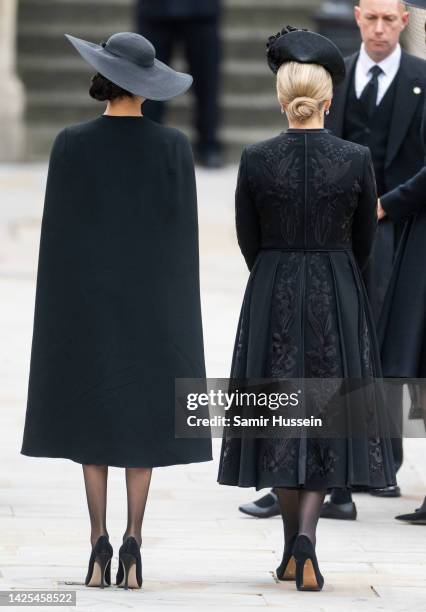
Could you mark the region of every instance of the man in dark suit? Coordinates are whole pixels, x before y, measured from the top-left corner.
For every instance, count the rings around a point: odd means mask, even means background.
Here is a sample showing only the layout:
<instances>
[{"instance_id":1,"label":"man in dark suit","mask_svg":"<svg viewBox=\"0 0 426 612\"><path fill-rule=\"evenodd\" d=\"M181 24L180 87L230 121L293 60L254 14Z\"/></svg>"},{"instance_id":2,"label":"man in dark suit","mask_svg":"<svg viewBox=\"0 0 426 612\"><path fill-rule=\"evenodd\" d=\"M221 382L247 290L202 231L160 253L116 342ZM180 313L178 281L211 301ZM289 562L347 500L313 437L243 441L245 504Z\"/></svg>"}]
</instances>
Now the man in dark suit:
<instances>
[{"instance_id":1,"label":"man in dark suit","mask_svg":"<svg viewBox=\"0 0 426 612\"><path fill-rule=\"evenodd\" d=\"M346 59L347 76L343 84L335 89L332 108L325 125L340 137L369 146L372 153L379 196L393 189L415 174L423 166L424 148L420 133L426 76L426 62L401 50L399 43L399 36L408 21L408 15L402 3L396 0L362 0L359 7L355 7L355 15L363 40L360 51ZM390 275L395 249L403 227L390 221L381 224L369 276L373 274L375 290L370 292L370 298L376 318L378 318Z\"/></svg>"},{"instance_id":2,"label":"man in dark suit","mask_svg":"<svg viewBox=\"0 0 426 612\"><path fill-rule=\"evenodd\" d=\"M175 42L182 42L189 66L189 70L194 78L193 88L197 103L196 116L196 127L198 138L195 151L197 162L205 166L214 168L222 165L222 148L218 140L219 114L218 98L219 88L220 43L219 36L220 0L137 0L137 30L155 45L158 59L168 64L171 59ZM144 106L144 114L161 123L164 113L164 103L147 101Z\"/></svg>"},{"instance_id":3,"label":"man in dark suit","mask_svg":"<svg viewBox=\"0 0 426 612\"><path fill-rule=\"evenodd\" d=\"M401 50L398 38L408 22L408 13L400 0L362 0L355 10L355 17L361 33L362 41L361 50L346 59L347 76L343 84L335 89L332 108L326 124L337 136L368 146L372 153L379 197L412 177L423 166L425 152L421 132L421 127L426 79L426 62ZM396 222L386 219L380 223L372 257L365 275L365 279L374 315L378 321L386 290L390 279L394 257L405 222ZM330 502L325 503L322 516L333 518L355 518L356 511L349 492L333 491ZM402 421L402 390L387 398L390 417L398 423ZM400 467L402 460L402 438L392 438L396 470ZM401 495L398 486L379 490L372 490L372 494L388 497Z\"/></svg>"},{"instance_id":4,"label":"man in dark suit","mask_svg":"<svg viewBox=\"0 0 426 612\"><path fill-rule=\"evenodd\" d=\"M406 182L380 198L379 202L378 213L379 219L384 219L386 215L390 216L393 220L405 217L410 214L414 215L426 213L426 165L418 173ZM419 524L426 525L426 495L421 505L413 512L396 516L396 519L413 524ZM409 4L422 9L425 29L426 34L426 0L409 0ZM414 255L416 262L419 257L424 260L424 255L423 244L419 244L415 244L412 251ZM423 113L423 126L422 135L426 150L426 98ZM421 389L420 396L422 405L423 419L426 428L426 406L424 402L424 389ZM409 316L410 303L407 303L407 316ZM420 240L423 242L423 236L419 236ZM414 263L409 260L410 266ZM413 270L417 268L412 265Z\"/></svg>"},{"instance_id":5,"label":"man in dark suit","mask_svg":"<svg viewBox=\"0 0 426 612\"><path fill-rule=\"evenodd\" d=\"M333 102L325 126L338 136L370 147L372 154L379 196L397 187L406 181L423 167L425 153L421 130L422 115L426 82L426 62L403 51L400 46L399 39L408 22L409 15L403 3L398 0L361 0L354 10L362 41L360 51L345 59L347 72L345 80L334 92ZM373 255L365 275L365 279L374 314L378 318L391 273L393 260L404 223L385 219L380 223ZM321 516L328 518L356 519L356 509L349 492L334 490L330 501L325 504ZM261 518L279 514L277 495L273 491L256 501L240 506L240 511ZM388 398L389 414L399 423L402 418L402 389ZM402 439L396 437L392 442L396 470L400 467L402 460ZM400 495L399 487L391 487L384 489L370 491L376 495L391 497Z\"/></svg>"}]
</instances>

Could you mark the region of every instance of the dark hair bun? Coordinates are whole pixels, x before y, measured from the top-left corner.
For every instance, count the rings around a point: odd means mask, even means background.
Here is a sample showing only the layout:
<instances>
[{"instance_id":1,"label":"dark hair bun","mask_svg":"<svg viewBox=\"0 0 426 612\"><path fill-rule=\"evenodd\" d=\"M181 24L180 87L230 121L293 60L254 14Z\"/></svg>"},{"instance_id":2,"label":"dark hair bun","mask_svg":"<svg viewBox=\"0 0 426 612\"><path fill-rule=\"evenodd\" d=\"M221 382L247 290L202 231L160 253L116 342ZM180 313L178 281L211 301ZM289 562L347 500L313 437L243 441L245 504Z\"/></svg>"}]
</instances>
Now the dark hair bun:
<instances>
[{"instance_id":1,"label":"dark hair bun","mask_svg":"<svg viewBox=\"0 0 426 612\"><path fill-rule=\"evenodd\" d=\"M91 86L89 92L90 96L99 101L112 100L128 96L131 98L132 94L119 86L113 83L101 74L97 73L92 78Z\"/></svg>"}]
</instances>

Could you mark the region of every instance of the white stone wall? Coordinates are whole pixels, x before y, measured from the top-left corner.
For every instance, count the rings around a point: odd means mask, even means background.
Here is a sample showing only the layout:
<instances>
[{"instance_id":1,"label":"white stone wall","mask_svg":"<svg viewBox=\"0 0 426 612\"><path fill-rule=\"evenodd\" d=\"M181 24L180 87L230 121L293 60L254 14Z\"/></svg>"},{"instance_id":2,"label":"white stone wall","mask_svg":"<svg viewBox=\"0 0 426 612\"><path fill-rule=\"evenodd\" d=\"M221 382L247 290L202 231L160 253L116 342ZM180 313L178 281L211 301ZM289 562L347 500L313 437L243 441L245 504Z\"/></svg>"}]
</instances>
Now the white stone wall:
<instances>
[{"instance_id":1,"label":"white stone wall","mask_svg":"<svg viewBox=\"0 0 426 612\"><path fill-rule=\"evenodd\" d=\"M426 16L426 11L421 9L417 9L413 7L409 8L410 15L409 24L406 29L405 36L405 43L407 51L426 60L425 24Z\"/></svg>"},{"instance_id":2,"label":"white stone wall","mask_svg":"<svg viewBox=\"0 0 426 612\"><path fill-rule=\"evenodd\" d=\"M22 159L25 155L24 128L23 120L24 102L24 90L21 82L16 75L16 20L17 4L16 0L0 0L0 135L0 161L10 161Z\"/></svg>"}]
</instances>

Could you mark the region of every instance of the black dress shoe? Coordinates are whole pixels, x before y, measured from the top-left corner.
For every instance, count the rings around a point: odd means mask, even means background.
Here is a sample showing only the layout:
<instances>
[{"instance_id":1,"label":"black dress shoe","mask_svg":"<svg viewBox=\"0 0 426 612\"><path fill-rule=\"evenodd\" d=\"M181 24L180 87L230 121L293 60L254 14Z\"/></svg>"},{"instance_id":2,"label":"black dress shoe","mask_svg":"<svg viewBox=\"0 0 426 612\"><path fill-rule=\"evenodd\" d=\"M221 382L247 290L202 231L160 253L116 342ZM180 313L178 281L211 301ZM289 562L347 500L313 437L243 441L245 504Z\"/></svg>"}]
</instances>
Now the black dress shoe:
<instances>
[{"instance_id":1,"label":"black dress shoe","mask_svg":"<svg viewBox=\"0 0 426 612\"><path fill-rule=\"evenodd\" d=\"M371 489L370 492L371 495L376 496L389 498L392 497L400 497L401 495L401 491L399 486L395 485L391 486L389 486L382 488Z\"/></svg>"},{"instance_id":2,"label":"black dress shoe","mask_svg":"<svg viewBox=\"0 0 426 612\"><path fill-rule=\"evenodd\" d=\"M293 553L296 564L296 586L299 591L320 591L323 587L324 583L324 579L320 571L314 547L312 543L308 537L300 534L297 538L293 547Z\"/></svg>"},{"instance_id":3,"label":"black dress shoe","mask_svg":"<svg viewBox=\"0 0 426 612\"><path fill-rule=\"evenodd\" d=\"M277 495L272 489L268 494L255 501L239 506L239 510L243 513L258 518L268 518L273 516L277 516L281 514Z\"/></svg>"},{"instance_id":4,"label":"black dress shoe","mask_svg":"<svg viewBox=\"0 0 426 612\"><path fill-rule=\"evenodd\" d=\"M111 561L113 554L113 550L107 535L101 535L98 539L91 552L87 575L85 581L85 585L89 587L99 587L103 589L106 586L110 586L111 582L111 576L110 572L111 568Z\"/></svg>"},{"instance_id":5,"label":"black dress shoe","mask_svg":"<svg viewBox=\"0 0 426 612\"><path fill-rule=\"evenodd\" d=\"M276 574L278 579L282 581L288 581L295 580L296 576L296 562L295 558L293 554L293 548L296 540L298 536L297 532L285 545L284 549L283 556L280 566L276 570Z\"/></svg>"},{"instance_id":6,"label":"black dress shoe","mask_svg":"<svg viewBox=\"0 0 426 612\"><path fill-rule=\"evenodd\" d=\"M421 525L426 525L426 508L422 508L415 509L415 512L396 516L395 519Z\"/></svg>"},{"instance_id":7,"label":"black dress shoe","mask_svg":"<svg viewBox=\"0 0 426 612\"><path fill-rule=\"evenodd\" d=\"M341 504L335 504L329 501L324 503L321 511L320 518L328 518L342 520L356 520L357 516L357 512L356 507L354 502L352 502Z\"/></svg>"},{"instance_id":8,"label":"black dress shoe","mask_svg":"<svg viewBox=\"0 0 426 612\"><path fill-rule=\"evenodd\" d=\"M133 536L129 536L125 540L119 550L119 565L116 577L116 585L125 589L138 589L142 587L142 569L140 547L136 540Z\"/></svg>"}]
</instances>

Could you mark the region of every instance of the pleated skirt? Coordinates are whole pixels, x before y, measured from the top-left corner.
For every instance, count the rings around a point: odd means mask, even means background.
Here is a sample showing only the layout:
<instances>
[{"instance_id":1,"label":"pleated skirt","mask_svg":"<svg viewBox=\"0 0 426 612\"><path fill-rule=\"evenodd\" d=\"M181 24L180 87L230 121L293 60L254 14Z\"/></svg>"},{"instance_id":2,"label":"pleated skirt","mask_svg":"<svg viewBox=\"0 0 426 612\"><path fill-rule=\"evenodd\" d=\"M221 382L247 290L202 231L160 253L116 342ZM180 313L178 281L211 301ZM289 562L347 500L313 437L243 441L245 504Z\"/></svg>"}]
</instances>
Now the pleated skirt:
<instances>
[{"instance_id":1,"label":"pleated skirt","mask_svg":"<svg viewBox=\"0 0 426 612\"><path fill-rule=\"evenodd\" d=\"M367 379L374 380L374 401L369 401L367 406L351 404L347 418L357 424L357 435L331 438L299 436L253 438L249 436L232 437L225 427L223 438L218 475L218 483L259 489L269 487L304 488L313 490L350 487L356 485L377 488L395 484L395 473L388 424L389 420L382 394L377 391L381 374L379 351L371 310L358 266L351 250L336 250L322 251L265 249L259 253L247 284L238 324L231 370L231 379L242 380L278 378L329 379L356 381ZM359 423L365 419L365 435L360 435Z\"/></svg>"}]
</instances>

